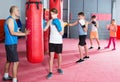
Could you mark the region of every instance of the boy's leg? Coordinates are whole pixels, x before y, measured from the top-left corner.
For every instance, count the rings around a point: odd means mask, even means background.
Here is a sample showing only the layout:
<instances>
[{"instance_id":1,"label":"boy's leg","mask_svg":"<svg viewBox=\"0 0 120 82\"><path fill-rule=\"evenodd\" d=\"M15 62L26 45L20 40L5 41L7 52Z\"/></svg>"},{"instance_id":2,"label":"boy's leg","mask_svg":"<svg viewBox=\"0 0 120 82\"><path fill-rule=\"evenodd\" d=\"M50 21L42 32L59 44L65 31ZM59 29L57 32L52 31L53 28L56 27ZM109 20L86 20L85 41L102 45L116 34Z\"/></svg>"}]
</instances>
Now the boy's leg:
<instances>
[{"instance_id":1,"label":"boy's leg","mask_svg":"<svg viewBox=\"0 0 120 82\"><path fill-rule=\"evenodd\" d=\"M52 69L53 65L54 55L55 53L54 52L50 52L49 65L49 74L47 76L48 79L52 77Z\"/></svg>"},{"instance_id":2,"label":"boy's leg","mask_svg":"<svg viewBox=\"0 0 120 82\"><path fill-rule=\"evenodd\" d=\"M53 65L54 55L55 53L54 52L50 52L50 56L49 63L49 72L53 73L52 72L52 69Z\"/></svg>"},{"instance_id":3,"label":"boy's leg","mask_svg":"<svg viewBox=\"0 0 120 82\"><path fill-rule=\"evenodd\" d=\"M61 54L58 54L58 69L62 69L61 68L62 57Z\"/></svg>"},{"instance_id":4,"label":"boy's leg","mask_svg":"<svg viewBox=\"0 0 120 82\"><path fill-rule=\"evenodd\" d=\"M92 49L93 47L92 38L90 38L90 45L91 45L89 49Z\"/></svg>"},{"instance_id":5,"label":"boy's leg","mask_svg":"<svg viewBox=\"0 0 120 82\"><path fill-rule=\"evenodd\" d=\"M78 46L80 58L78 61L75 62L78 63L85 61L83 59L83 55L81 46L79 44Z\"/></svg>"},{"instance_id":6,"label":"boy's leg","mask_svg":"<svg viewBox=\"0 0 120 82\"><path fill-rule=\"evenodd\" d=\"M92 32L90 32L90 45L91 45L89 49L92 49L93 47L92 39L94 38L94 33Z\"/></svg>"},{"instance_id":7,"label":"boy's leg","mask_svg":"<svg viewBox=\"0 0 120 82\"><path fill-rule=\"evenodd\" d=\"M111 43L111 38L112 40L111 36L109 39L109 43L108 44L105 48L109 48Z\"/></svg>"},{"instance_id":8,"label":"boy's leg","mask_svg":"<svg viewBox=\"0 0 120 82\"><path fill-rule=\"evenodd\" d=\"M116 38L114 37L112 38L113 42L113 47L115 47L111 50L115 50L116 48L116 43L115 42Z\"/></svg>"},{"instance_id":9,"label":"boy's leg","mask_svg":"<svg viewBox=\"0 0 120 82\"><path fill-rule=\"evenodd\" d=\"M96 38L96 39L98 46L98 51L100 48L100 43L98 38Z\"/></svg>"},{"instance_id":10,"label":"boy's leg","mask_svg":"<svg viewBox=\"0 0 120 82\"><path fill-rule=\"evenodd\" d=\"M13 82L17 82L17 75L19 62L13 62Z\"/></svg>"},{"instance_id":11,"label":"boy's leg","mask_svg":"<svg viewBox=\"0 0 120 82\"><path fill-rule=\"evenodd\" d=\"M62 57L61 54L58 54L58 71L57 69L58 73L63 74L63 70L61 68Z\"/></svg>"},{"instance_id":12,"label":"boy's leg","mask_svg":"<svg viewBox=\"0 0 120 82\"><path fill-rule=\"evenodd\" d=\"M79 45L78 46L80 58L81 59L83 59L82 47Z\"/></svg>"},{"instance_id":13,"label":"boy's leg","mask_svg":"<svg viewBox=\"0 0 120 82\"><path fill-rule=\"evenodd\" d=\"M84 46L85 54L85 55L83 59L85 59L89 58L88 54L88 50L87 45Z\"/></svg>"}]
</instances>

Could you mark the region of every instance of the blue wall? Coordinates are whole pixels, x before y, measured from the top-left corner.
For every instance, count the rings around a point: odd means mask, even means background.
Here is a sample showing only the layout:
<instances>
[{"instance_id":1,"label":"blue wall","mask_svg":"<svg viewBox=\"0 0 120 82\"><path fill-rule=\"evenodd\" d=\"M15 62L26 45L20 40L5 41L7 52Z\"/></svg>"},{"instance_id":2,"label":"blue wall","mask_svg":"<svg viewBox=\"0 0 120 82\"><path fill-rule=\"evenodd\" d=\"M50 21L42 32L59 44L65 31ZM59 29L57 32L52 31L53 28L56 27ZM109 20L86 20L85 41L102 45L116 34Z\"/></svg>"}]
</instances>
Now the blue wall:
<instances>
[{"instance_id":1,"label":"blue wall","mask_svg":"<svg viewBox=\"0 0 120 82\"><path fill-rule=\"evenodd\" d=\"M82 12L81 11L85 13L86 17L86 20L89 21L92 13L98 13L111 14L111 0L91 0L93 1L89 0L77 0L73 1L75 0L70 0L71 5L70 7L70 11L72 14L72 20L69 22L74 22L77 18L77 16L78 12ZM99 21L99 27L98 32L99 30L99 35L100 39L108 39L109 37L109 33L106 29L106 25L110 23L110 21ZM77 33L78 29L77 31L78 26L74 26L76 27L71 27L70 30L70 38L78 38L78 31ZM90 29L88 31L88 36L89 38L89 33Z\"/></svg>"}]
</instances>

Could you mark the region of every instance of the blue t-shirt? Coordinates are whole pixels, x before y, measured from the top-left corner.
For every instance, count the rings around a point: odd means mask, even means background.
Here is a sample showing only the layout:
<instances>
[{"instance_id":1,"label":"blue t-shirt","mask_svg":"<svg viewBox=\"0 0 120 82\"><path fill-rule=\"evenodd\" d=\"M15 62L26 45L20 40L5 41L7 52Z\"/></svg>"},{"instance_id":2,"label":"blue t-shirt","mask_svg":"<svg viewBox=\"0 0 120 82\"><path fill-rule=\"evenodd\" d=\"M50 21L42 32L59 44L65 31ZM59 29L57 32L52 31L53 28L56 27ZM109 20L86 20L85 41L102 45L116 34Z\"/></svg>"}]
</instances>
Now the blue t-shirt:
<instances>
[{"instance_id":1,"label":"blue t-shirt","mask_svg":"<svg viewBox=\"0 0 120 82\"><path fill-rule=\"evenodd\" d=\"M18 26L16 20L11 17L13 16L9 16L6 20L5 24L4 24L5 38L5 45L9 45L18 44L18 37L16 36L11 35L11 34L8 27L7 21L10 17L11 18L14 20L14 32L17 32L18 30Z\"/></svg>"},{"instance_id":2,"label":"blue t-shirt","mask_svg":"<svg viewBox=\"0 0 120 82\"><path fill-rule=\"evenodd\" d=\"M85 32L80 24L78 24L79 35L87 35L87 32Z\"/></svg>"}]
</instances>

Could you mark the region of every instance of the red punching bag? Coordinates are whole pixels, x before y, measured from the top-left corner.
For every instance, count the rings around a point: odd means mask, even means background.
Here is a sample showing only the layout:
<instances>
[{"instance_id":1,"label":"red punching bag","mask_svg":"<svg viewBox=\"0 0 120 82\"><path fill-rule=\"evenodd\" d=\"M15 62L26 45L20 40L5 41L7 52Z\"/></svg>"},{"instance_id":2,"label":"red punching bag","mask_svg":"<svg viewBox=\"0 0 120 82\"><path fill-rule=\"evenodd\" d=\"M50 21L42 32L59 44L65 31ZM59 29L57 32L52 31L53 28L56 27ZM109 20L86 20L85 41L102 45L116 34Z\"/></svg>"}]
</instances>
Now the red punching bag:
<instances>
[{"instance_id":1,"label":"red punching bag","mask_svg":"<svg viewBox=\"0 0 120 82\"><path fill-rule=\"evenodd\" d=\"M50 0L49 7L50 5L50 9L55 8L58 10L58 18L61 19L62 19L62 15L63 11L62 10L63 4L63 0Z\"/></svg>"},{"instance_id":2,"label":"red punching bag","mask_svg":"<svg viewBox=\"0 0 120 82\"><path fill-rule=\"evenodd\" d=\"M28 30L29 28L30 32L30 33L27 37L27 44L26 42L27 46L26 44L27 48L27 58L29 62L34 63L38 63L42 62L42 61L44 57L44 53L43 40L43 29L42 25L43 15L43 10L42 3L39 1L33 0L31 0L27 2L26 5L26 26Z\"/></svg>"},{"instance_id":3,"label":"red punching bag","mask_svg":"<svg viewBox=\"0 0 120 82\"><path fill-rule=\"evenodd\" d=\"M56 8L58 11L58 18L61 19L62 19L62 13L63 13L62 9L63 5L63 0L50 0L49 6L50 4L50 11L52 8ZM58 58L58 54L57 56L56 52L54 58Z\"/></svg>"},{"instance_id":4,"label":"red punching bag","mask_svg":"<svg viewBox=\"0 0 120 82\"><path fill-rule=\"evenodd\" d=\"M44 33L44 53L49 53L49 44L48 46L49 42L49 29L47 29ZM45 9L44 10L43 15L43 19L46 20L47 23L49 19L49 10Z\"/></svg>"}]
</instances>

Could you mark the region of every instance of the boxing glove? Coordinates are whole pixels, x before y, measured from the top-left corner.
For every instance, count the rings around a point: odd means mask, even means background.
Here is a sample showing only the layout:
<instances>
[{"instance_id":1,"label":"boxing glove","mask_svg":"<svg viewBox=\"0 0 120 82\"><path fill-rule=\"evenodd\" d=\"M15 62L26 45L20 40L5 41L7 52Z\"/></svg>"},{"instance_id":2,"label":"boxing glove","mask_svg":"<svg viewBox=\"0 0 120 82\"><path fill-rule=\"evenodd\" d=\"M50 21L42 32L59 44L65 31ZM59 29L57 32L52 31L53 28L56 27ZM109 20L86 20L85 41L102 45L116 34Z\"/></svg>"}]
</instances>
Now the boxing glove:
<instances>
[{"instance_id":1,"label":"boxing glove","mask_svg":"<svg viewBox=\"0 0 120 82\"><path fill-rule=\"evenodd\" d=\"M59 33L60 32L62 31L62 28L60 20L57 18L52 20L52 24L55 25Z\"/></svg>"},{"instance_id":2,"label":"boxing glove","mask_svg":"<svg viewBox=\"0 0 120 82\"><path fill-rule=\"evenodd\" d=\"M94 21L90 22L95 26L97 26L96 22Z\"/></svg>"},{"instance_id":3,"label":"boxing glove","mask_svg":"<svg viewBox=\"0 0 120 82\"><path fill-rule=\"evenodd\" d=\"M79 22L83 29L84 27L85 29L85 20L79 20Z\"/></svg>"}]
</instances>

